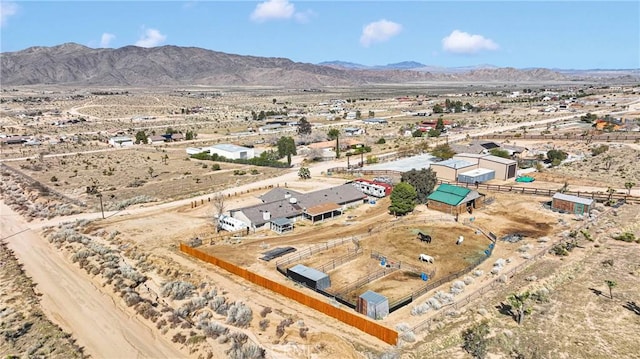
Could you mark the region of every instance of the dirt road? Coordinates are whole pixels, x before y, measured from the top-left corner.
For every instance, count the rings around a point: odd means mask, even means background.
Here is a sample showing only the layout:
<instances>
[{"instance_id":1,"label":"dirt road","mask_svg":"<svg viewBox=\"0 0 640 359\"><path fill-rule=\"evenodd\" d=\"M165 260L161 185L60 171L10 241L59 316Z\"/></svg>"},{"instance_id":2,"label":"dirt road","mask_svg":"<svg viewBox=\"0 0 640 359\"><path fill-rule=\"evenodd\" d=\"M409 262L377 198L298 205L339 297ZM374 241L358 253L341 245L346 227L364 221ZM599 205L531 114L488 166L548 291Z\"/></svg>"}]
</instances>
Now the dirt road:
<instances>
[{"instance_id":1,"label":"dirt road","mask_svg":"<svg viewBox=\"0 0 640 359\"><path fill-rule=\"evenodd\" d=\"M87 353L97 358L179 358L188 357L160 335L156 336L154 331L119 307L111 296L96 288L90 278L36 233L30 229L29 225L0 200L0 225L3 237L24 267L27 274L37 283L36 292L42 293L42 309L52 321L60 326L64 331L72 333L80 345L84 347Z\"/></svg>"}]
</instances>

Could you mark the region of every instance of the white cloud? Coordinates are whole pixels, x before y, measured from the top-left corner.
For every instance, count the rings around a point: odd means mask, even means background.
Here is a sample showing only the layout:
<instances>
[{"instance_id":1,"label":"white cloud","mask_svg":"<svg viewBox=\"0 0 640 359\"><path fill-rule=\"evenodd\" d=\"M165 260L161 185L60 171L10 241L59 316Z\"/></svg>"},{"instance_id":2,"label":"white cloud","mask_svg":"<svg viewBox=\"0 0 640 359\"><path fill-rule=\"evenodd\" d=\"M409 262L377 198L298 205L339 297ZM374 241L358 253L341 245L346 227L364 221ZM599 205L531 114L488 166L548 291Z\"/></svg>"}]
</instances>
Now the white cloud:
<instances>
[{"instance_id":1,"label":"white cloud","mask_svg":"<svg viewBox=\"0 0 640 359\"><path fill-rule=\"evenodd\" d=\"M447 52L461 54L474 54L484 50L496 50L500 47L493 40L485 38L481 35L474 34L474 35L458 30L454 30L451 34L442 39L443 50Z\"/></svg>"},{"instance_id":2,"label":"white cloud","mask_svg":"<svg viewBox=\"0 0 640 359\"><path fill-rule=\"evenodd\" d=\"M145 29L145 32L135 44L136 46L145 47L154 47L159 45L166 40L166 35L161 34L159 30L153 29Z\"/></svg>"},{"instance_id":3,"label":"white cloud","mask_svg":"<svg viewBox=\"0 0 640 359\"><path fill-rule=\"evenodd\" d=\"M258 4L250 16L251 20L258 22L262 22L270 20L289 19L293 17L295 13L295 9L294 5L288 2L288 0L268 0Z\"/></svg>"},{"instance_id":4,"label":"white cloud","mask_svg":"<svg viewBox=\"0 0 640 359\"><path fill-rule=\"evenodd\" d=\"M303 12L296 12L294 15L294 19L299 23L308 23L312 17L313 17L317 14L311 10L307 10Z\"/></svg>"},{"instance_id":5,"label":"white cloud","mask_svg":"<svg viewBox=\"0 0 640 359\"><path fill-rule=\"evenodd\" d=\"M362 34L360 38L360 42L363 46L367 47L373 43L378 42L384 42L397 35L402 31L402 25L383 19L382 20L370 23L363 28Z\"/></svg>"},{"instance_id":6,"label":"white cloud","mask_svg":"<svg viewBox=\"0 0 640 359\"><path fill-rule=\"evenodd\" d=\"M109 47L110 44L113 39L115 39L116 36L114 34L108 33L103 33L101 37L100 43L100 47L102 48L106 48Z\"/></svg>"},{"instance_id":7,"label":"white cloud","mask_svg":"<svg viewBox=\"0 0 640 359\"><path fill-rule=\"evenodd\" d=\"M14 3L10 2L0 2L0 26L5 26L7 22L8 18L14 15L18 12L18 5Z\"/></svg>"}]
</instances>

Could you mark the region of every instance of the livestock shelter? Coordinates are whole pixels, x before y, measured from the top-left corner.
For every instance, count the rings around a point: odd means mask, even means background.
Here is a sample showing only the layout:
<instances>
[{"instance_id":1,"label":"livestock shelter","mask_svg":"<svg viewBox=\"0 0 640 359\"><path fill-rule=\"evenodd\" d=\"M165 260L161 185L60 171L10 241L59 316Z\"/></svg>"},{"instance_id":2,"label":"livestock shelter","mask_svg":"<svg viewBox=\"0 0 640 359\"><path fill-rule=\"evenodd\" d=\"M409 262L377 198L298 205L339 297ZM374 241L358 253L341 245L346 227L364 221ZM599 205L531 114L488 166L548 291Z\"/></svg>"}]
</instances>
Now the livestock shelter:
<instances>
[{"instance_id":1,"label":"livestock shelter","mask_svg":"<svg viewBox=\"0 0 640 359\"><path fill-rule=\"evenodd\" d=\"M589 214L593 206L594 199L583 198L576 196L559 193L555 193L552 198L551 208L559 211L571 213L581 215L585 214Z\"/></svg>"},{"instance_id":2,"label":"livestock shelter","mask_svg":"<svg viewBox=\"0 0 640 359\"><path fill-rule=\"evenodd\" d=\"M484 201L484 195L470 189L458 186L447 184L442 184L426 198L428 199L427 206L428 208L455 215L466 212L471 213L473 210L481 207Z\"/></svg>"},{"instance_id":3,"label":"livestock shelter","mask_svg":"<svg viewBox=\"0 0 640 359\"><path fill-rule=\"evenodd\" d=\"M287 277L288 277L295 281L303 284L310 288L319 290L323 290L331 286L330 278L328 274L324 273L313 268L308 267L301 264L296 265L287 269Z\"/></svg>"},{"instance_id":4,"label":"livestock shelter","mask_svg":"<svg viewBox=\"0 0 640 359\"><path fill-rule=\"evenodd\" d=\"M359 296L356 305L356 311L369 317L375 319L381 319L385 317L389 314L389 303L388 298L373 291L369 290Z\"/></svg>"}]
</instances>

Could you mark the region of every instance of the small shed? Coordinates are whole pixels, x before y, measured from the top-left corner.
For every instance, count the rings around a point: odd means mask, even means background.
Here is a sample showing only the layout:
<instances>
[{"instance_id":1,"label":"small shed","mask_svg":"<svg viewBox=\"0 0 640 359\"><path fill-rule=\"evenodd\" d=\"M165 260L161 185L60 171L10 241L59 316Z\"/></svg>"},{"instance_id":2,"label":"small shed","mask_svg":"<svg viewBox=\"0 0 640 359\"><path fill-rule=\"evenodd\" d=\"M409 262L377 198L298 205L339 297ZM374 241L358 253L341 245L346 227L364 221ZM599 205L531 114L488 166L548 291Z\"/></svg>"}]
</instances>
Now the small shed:
<instances>
[{"instance_id":1,"label":"small shed","mask_svg":"<svg viewBox=\"0 0 640 359\"><path fill-rule=\"evenodd\" d=\"M282 234L286 232L292 231L294 227L293 225L293 221L291 219L285 218L275 218L270 221L270 226L271 230L279 234Z\"/></svg>"},{"instance_id":2,"label":"small shed","mask_svg":"<svg viewBox=\"0 0 640 359\"><path fill-rule=\"evenodd\" d=\"M388 298L373 291L369 290L358 297L356 308L356 311L369 317L375 319L381 319L385 317L389 314L389 305Z\"/></svg>"},{"instance_id":3,"label":"small shed","mask_svg":"<svg viewBox=\"0 0 640 359\"><path fill-rule=\"evenodd\" d=\"M478 183L483 183L487 181L491 180L495 178L495 170L480 168L458 174L458 182L469 183L473 184Z\"/></svg>"},{"instance_id":4,"label":"small shed","mask_svg":"<svg viewBox=\"0 0 640 359\"><path fill-rule=\"evenodd\" d=\"M328 274L319 271L313 268L307 267L301 264L296 265L287 269L287 276L295 281L303 284L313 289L323 290L331 286L330 278Z\"/></svg>"},{"instance_id":5,"label":"small shed","mask_svg":"<svg viewBox=\"0 0 640 359\"><path fill-rule=\"evenodd\" d=\"M581 215L585 214L589 214L593 206L594 199L580 197L557 192L553 195L552 200L551 208L557 210L570 213Z\"/></svg>"},{"instance_id":6,"label":"small shed","mask_svg":"<svg viewBox=\"0 0 640 359\"><path fill-rule=\"evenodd\" d=\"M481 208L484 201L484 195L470 189L458 186L447 184L441 184L438 188L427 197L427 205L429 208L454 215L466 212L472 213L473 209Z\"/></svg>"}]
</instances>

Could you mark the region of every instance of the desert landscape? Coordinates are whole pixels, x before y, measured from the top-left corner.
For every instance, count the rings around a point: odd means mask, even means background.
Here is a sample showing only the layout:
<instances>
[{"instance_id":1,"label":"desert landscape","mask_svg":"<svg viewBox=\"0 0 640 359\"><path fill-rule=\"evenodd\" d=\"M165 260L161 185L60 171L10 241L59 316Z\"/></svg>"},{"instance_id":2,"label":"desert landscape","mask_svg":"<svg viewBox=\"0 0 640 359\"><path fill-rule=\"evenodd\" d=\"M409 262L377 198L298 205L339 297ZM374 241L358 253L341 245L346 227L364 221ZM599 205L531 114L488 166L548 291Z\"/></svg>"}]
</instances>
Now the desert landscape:
<instances>
[{"instance_id":1,"label":"desert landscape","mask_svg":"<svg viewBox=\"0 0 640 359\"><path fill-rule=\"evenodd\" d=\"M35 80L30 73L3 73L0 115L0 203L2 290L0 353L5 357L226 358L639 358L640 348L635 333L639 321L640 186L640 87L636 78L576 79L547 70L490 69L457 75L346 69L306 64L292 64L285 80L274 68L276 60L233 56L227 58L251 69L240 84L221 69L200 82L200 74L176 71L175 78L94 75L88 81L70 71ZM101 61L103 52L68 43L38 52L3 55L3 65L31 56L34 66L47 66L46 55L66 61L78 54ZM501 166L491 168L494 177L462 182L456 166L472 167L460 159L488 158ZM316 288L289 273L301 265L331 284ZM370 315L362 301L371 291L386 300L381 313ZM166 47L146 51L171 62ZM404 213L403 186L415 190ZM187 249L221 260L207 262L188 254ZM215 56L190 47L183 56ZM368 193L361 183L374 184L383 194ZM93 72L87 64L78 64L79 73ZM265 260L273 249L287 252ZM555 202L573 200L570 210ZM134 61L125 53L119 61Z\"/></svg>"}]
</instances>

